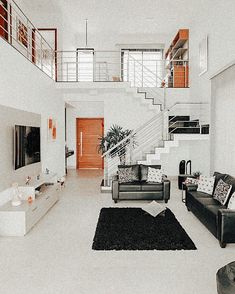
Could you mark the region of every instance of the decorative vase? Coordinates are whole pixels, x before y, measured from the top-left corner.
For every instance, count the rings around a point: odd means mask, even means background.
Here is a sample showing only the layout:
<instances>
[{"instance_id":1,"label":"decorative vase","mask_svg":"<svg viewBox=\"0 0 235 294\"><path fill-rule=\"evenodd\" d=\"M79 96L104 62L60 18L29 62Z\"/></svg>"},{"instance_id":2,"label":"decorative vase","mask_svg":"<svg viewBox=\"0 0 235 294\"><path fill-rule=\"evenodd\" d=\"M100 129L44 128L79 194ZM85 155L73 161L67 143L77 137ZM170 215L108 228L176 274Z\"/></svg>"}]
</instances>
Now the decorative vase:
<instances>
[{"instance_id":1,"label":"decorative vase","mask_svg":"<svg viewBox=\"0 0 235 294\"><path fill-rule=\"evenodd\" d=\"M22 197L19 192L18 185L18 183L13 183L12 186L12 191L13 195L12 200L11 202L12 206L17 206L21 205L22 201L21 202Z\"/></svg>"}]
</instances>

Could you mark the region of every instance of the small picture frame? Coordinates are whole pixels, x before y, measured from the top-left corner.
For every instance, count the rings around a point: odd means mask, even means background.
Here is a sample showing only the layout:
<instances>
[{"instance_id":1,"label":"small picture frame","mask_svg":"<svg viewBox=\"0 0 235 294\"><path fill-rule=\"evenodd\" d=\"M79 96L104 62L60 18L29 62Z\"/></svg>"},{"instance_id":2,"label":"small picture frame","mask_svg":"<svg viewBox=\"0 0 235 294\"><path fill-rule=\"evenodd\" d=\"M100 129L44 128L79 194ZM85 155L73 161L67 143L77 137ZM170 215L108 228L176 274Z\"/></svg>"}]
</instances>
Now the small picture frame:
<instances>
[{"instance_id":1,"label":"small picture frame","mask_svg":"<svg viewBox=\"0 0 235 294\"><path fill-rule=\"evenodd\" d=\"M208 36L205 36L201 41L199 44L199 76L200 76L207 72L208 68Z\"/></svg>"},{"instance_id":2,"label":"small picture frame","mask_svg":"<svg viewBox=\"0 0 235 294\"><path fill-rule=\"evenodd\" d=\"M48 121L48 140L51 141L56 141L57 137L57 123L55 119L51 118L49 118Z\"/></svg>"},{"instance_id":3,"label":"small picture frame","mask_svg":"<svg viewBox=\"0 0 235 294\"><path fill-rule=\"evenodd\" d=\"M28 48L28 31L27 27L22 21L18 19L17 22L17 38L18 42L22 44L25 48Z\"/></svg>"}]
</instances>

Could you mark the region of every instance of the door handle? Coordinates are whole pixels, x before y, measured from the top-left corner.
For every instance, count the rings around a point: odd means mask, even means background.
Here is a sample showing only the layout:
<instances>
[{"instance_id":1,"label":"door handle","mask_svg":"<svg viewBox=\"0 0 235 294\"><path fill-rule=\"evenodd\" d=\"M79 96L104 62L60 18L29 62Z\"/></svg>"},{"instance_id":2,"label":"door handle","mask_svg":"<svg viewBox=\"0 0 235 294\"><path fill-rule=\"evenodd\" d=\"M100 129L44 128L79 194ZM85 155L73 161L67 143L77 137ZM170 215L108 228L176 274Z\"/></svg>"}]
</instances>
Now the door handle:
<instances>
[{"instance_id":1,"label":"door handle","mask_svg":"<svg viewBox=\"0 0 235 294\"><path fill-rule=\"evenodd\" d=\"M84 133L80 132L80 156L84 155L83 154L83 134Z\"/></svg>"}]
</instances>

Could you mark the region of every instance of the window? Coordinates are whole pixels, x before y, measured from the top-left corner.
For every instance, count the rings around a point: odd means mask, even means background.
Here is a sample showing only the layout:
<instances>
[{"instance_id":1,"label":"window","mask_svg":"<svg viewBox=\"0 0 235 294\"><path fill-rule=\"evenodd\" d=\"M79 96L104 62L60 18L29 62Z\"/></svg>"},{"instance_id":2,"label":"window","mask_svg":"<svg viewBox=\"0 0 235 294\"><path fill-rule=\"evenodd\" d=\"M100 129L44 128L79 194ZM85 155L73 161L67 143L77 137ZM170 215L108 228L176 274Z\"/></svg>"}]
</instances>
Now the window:
<instances>
[{"instance_id":1,"label":"window","mask_svg":"<svg viewBox=\"0 0 235 294\"><path fill-rule=\"evenodd\" d=\"M162 60L163 58L163 49L125 49L121 51L122 67L122 75L123 81L127 81L131 82L131 85L135 87L161 87L162 78L163 78L164 65Z\"/></svg>"},{"instance_id":2,"label":"window","mask_svg":"<svg viewBox=\"0 0 235 294\"><path fill-rule=\"evenodd\" d=\"M76 68L77 76L77 81L93 81L93 76L94 66L93 61L94 63L94 49L90 49L86 48L84 49L77 49L77 60L76 64L77 70Z\"/></svg>"}]
</instances>

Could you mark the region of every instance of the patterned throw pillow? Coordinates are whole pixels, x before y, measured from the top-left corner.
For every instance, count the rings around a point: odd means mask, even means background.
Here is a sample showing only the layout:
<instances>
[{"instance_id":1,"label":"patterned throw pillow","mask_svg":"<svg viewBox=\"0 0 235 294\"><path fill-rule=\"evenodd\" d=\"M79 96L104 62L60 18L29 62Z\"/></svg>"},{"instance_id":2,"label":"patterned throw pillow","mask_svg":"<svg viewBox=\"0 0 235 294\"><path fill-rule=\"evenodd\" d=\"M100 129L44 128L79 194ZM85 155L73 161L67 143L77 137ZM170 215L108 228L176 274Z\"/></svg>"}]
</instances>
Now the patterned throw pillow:
<instances>
[{"instance_id":1,"label":"patterned throw pillow","mask_svg":"<svg viewBox=\"0 0 235 294\"><path fill-rule=\"evenodd\" d=\"M228 204L227 208L233 210L235 210L235 192L234 192L231 197Z\"/></svg>"},{"instance_id":2,"label":"patterned throw pillow","mask_svg":"<svg viewBox=\"0 0 235 294\"><path fill-rule=\"evenodd\" d=\"M163 175L163 171L161 169L157 169L149 167L148 166L148 171L147 182L152 182L161 183L162 181Z\"/></svg>"},{"instance_id":3,"label":"patterned throw pillow","mask_svg":"<svg viewBox=\"0 0 235 294\"><path fill-rule=\"evenodd\" d=\"M212 195L214 186L215 179L214 175L213 177L200 176L198 183L198 187L197 191L206 193L210 195Z\"/></svg>"},{"instance_id":4,"label":"patterned throw pillow","mask_svg":"<svg viewBox=\"0 0 235 294\"><path fill-rule=\"evenodd\" d=\"M230 193L232 186L226 183L221 179L220 179L215 189L213 196L213 198L217 200L223 205L225 205Z\"/></svg>"},{"instance_id":5,"label":"patterned throw pillow","mask_svg":"<svg viewBox=\"0 0 235 294\"><path fill-rule=\"evenodd\" d=\"M135 173L133 172L132 167L129 167L125 168L119 168L118 171L119 179L119 183L129 183L134 181L138 181L138 179Z\"/></svg>"},{"instance_id":6,"label":"patterned throw pillow","mask_svg":"<svg viewBox=\"0 0 235 294\"><path fill-rule=\"evenodd\" d=\"M198 179L194 178L187 177L185 181L186 184L198 184Z\"/></svg>"}]
</instances>

